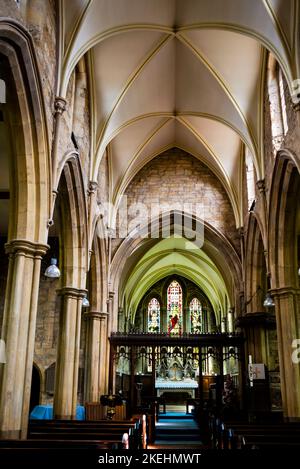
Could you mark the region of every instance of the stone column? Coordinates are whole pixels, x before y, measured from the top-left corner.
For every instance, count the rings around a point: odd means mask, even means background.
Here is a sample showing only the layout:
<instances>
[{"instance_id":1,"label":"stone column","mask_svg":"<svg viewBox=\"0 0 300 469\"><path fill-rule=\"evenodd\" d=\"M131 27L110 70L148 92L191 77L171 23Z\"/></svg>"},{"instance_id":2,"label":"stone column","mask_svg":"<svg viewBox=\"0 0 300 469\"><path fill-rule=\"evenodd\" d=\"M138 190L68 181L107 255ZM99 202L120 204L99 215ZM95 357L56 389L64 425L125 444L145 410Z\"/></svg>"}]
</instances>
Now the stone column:
<instances>
[{"instance_id":1,"label":"stone column","mask_svg":"<svg viewBox=\"0 0 300 469\"><path fill-rule=\"evenodd\" d=\"M101 313L96 311L90 311L83 316L87 322L86 335L86 345L85 368L85 401L90 402L99 402L99 379L101 363L100 350L101 343L100 342L100 329Z\"/></svg>"},{"instance_id":2,"label":"stone column","mask_svg":"<svg viewBox=\"0 0 300 469\"><path fill-rule=\"evenodd\" d=\"M64 287L58 292L62 297L62 310L60 316L60 320L58 344L55 383L54 406L54 418L59 419L75 419L76 415L77 396L80 343L81 318L82 312L82 299L86 293L86 290L69 287Z\"/></svg>"},{"instance_id":3,"label":"stone column","mask_svg":"<svg viewBox=\"0 0 300 469\"><path fill-rule=\"evenodd\" d=\"M27 430L33 361L39 283L40 277L41 259L47 250L48 246L24 240L14 240L6 244L6 251L9 255L9 264L5 300L2 333L1 339L5 340L7 361L2 367L0 381L0 438L26 438Z\"/></svg>"},{"instance_id":4,"label":"stone column","mask_svg":"<svg viewBox=\"0 0 300 469\"><path fill-rule=\"evenodd\" d=\"M64 98L60 97L56 97L54 103L54 128L52 148L52 153L51 157L52 161L52 199L51 214L50 219L48 222L50 227L53 223L53 215L57 193L58 175L58 164L59 142L60 132L62 116L65 110L66 110L67 102Z\"/></svg>"},{"instance_id":5,"label":"stone column","mask_svg":"<svg viewBox=\"0 0 300 469\"><path fill-rule=\"evenodd\" d=\"M112 368L111 378L111 382L109 382L109 367L104 365L112 359L110 351L110 344L108 340L108 336L110 336L111 332L114 331L113 324L116 321L113 321L114 307L113 301L115 292L110 291L108 296L107 303L107 317L106 321L104 321L102 329L102 333L101 338L103 347L105 346L105 351L103 351L103 355L106 356L106 360L103 365L102 369L104 374L102 383L105 383L105 386L111 388L107 391L115 391L116 367L114 362L111 364Z\"/></svg>"},{"instance_id":6,"label":"stone column","mask_svg":"<svg viewBox=\"0 0 300 469\"><path fill-rule=\"evenodd\" d=\"M168 330L168 324L169 318L167 316L167 308L165 307L161 307L161 312L160 310L161 318L161 332L167 332Z\"/></svg>"},{"instance_id":7,"label":"stone column","mask_svg":"<svg viewBox=\"0 0 300 469\"><path fill-rule=\"evenodd\" d=\"M230 308L228 311L228 332L230 332L230 333L234 331L234 308Z\"/></svg>"},{"instance_id":8,"label":"stone column","mask_svg":"<svg viewBox=\"0 0 300 469\"><path fill-rule=\"evenodd\" d=\"M99 379L99 391L100 395L105 394L109 391L108 388L109 361L108 350L108 346L107 327L107 323L108 313L102 312L100 315L100 356Z\"/></svg>"},{"instance_id":9,"label":"stone column","mask_svg":"<svg viewBox=\"0 0 300 469\"><path fill-rule=\"evenodd\" d=\"M261 198L262 217L263 221L263 235L264 239L267 237L266 232L268 224L267 219L267 215L268 211L267 206L266 189L265 185L265 181L264 179L262 180L258 180L256 184L257 187ZM269 268L268 255L266 255L267 269L269 272Z\"/></svg>"},{"instance_id":10,"label":"stone column","mask_svg":"<svg viewBox=\"0 0 300 469\"><path fill-rule=\"evenodd\" d=\"M281 390L284 414L288 417L300 417L300 397L299 393L300 385L300 364L292 360L292 355L295 349L293 347L293 341L300 338L299 328L300 308L300 290L286 287L272 290L272 295L275 302L276 322L277 326L278 348L280 367Z\"/></svg>"}]
</instances>

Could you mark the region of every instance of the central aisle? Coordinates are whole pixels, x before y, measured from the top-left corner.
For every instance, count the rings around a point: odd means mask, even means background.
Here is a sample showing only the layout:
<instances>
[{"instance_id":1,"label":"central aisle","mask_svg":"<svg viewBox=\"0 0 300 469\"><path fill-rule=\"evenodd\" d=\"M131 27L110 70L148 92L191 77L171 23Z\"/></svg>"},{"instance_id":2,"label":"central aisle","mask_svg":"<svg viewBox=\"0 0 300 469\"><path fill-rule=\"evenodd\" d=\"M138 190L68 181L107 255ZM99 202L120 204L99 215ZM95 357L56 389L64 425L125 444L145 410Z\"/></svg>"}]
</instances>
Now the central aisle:
<instances>
[{"instance_id":1,"label":"central aisle","mask_svg":"<svg viewBox=\"0 0 300 469\"><path fill-rule=\"evenodd\" d=\"M159 419L156 425L156 438L153 447L158 448L172 448L176 445L176 448L202 448L202 443L200 439L200 430L197 423L192 416L182 412L168 412L165 414L160 414Z\"/></svg>"}]
</instances>

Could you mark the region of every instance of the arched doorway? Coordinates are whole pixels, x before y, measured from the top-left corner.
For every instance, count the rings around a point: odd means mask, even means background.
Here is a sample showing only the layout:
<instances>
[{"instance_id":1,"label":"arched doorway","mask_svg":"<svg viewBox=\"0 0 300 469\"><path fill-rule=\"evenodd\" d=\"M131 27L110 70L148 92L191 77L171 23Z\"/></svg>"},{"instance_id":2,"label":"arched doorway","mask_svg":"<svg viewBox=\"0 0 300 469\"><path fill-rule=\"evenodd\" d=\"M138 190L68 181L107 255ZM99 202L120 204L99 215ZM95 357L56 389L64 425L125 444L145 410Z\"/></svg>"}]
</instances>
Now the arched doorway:
<instances>
[{"instance_id":1,"label":"arched doorway","mask_svg":"<svg viewBox=\"0 0 300 469\"><path fill-rule=\"evenodd\" d=\"M40 399L40 389L41 385L40 381L40 374L38 369L35 364L34 366L33 364L32 372L31 391L30 396L30 400L29 413L33 410L35 406L39 405Z\"/></svg>"}]
</instances>

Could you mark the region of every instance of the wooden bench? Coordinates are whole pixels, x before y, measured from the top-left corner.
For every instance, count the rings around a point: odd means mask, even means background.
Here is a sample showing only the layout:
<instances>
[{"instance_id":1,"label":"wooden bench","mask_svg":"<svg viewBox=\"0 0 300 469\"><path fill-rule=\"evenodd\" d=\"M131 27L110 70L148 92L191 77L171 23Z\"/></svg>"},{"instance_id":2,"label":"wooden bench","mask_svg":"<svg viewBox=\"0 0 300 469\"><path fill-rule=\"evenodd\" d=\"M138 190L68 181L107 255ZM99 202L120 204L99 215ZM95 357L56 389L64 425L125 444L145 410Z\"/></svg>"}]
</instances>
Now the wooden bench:
<instances>
[{"instance_id":1,"label":"wooden bench","mask_svg":"<svg viewBox=\"0 0 300 469\"><path fill-rule=\"evenodd\" d=\"M280 447L293 444L294 445L300 445L300 425L297 423L286 423L282 424L266 424L268 425L260 424L257 425L253 424L228 424L224 425L221 448L240 449L245 447L249 448L250 446L257 447L269 445Z\"/></svg>"},{"instance_id":2,"label":"wooden bench","mask_svg":"<svg viewBox=\"0 0 300 469\"><path fill-rule=\"evenodd\" d=\"M142 426L139 419L118 422L114 421L76 421L67 420L63 421L53 420L35 421L29 423L28 435L30 439L43 439L54 440L63 439L68 440L72 439L85 440L111 441L119 442L119 447L123 446L126 448L139 449L142 445L143 438L142 431Z\"/></svg>"}]
</instances>

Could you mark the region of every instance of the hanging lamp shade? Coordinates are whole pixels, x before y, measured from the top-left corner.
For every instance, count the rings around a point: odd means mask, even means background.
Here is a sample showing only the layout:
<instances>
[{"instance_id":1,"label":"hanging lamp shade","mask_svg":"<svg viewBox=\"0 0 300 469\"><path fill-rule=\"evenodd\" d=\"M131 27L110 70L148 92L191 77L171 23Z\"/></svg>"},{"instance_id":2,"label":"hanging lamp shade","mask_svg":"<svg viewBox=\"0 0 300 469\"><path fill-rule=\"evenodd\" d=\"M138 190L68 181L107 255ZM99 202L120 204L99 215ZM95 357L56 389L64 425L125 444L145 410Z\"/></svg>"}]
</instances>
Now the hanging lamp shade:
<instances>
[{"instance_id":1,"label":"hanging lamp shade","mask_svg":"<svg viewBox=\"0 0 300 469\"><path fill-rule=\"evenodd\" d=\"M90 305L89 301L87 297L87 296L86 294L83 298L82 302L82 306L85 307L89 307Z\"/></svg>"},{"instance_id":2,"label":"hanging lamp shade","mask_svg":"<svg viewBox=\"0 0 300 469\"><path fill-rule=\"evenodd\" d=\"M269 308L274 307L275 305L274 301L270 293L267 293L264 301L263 304L264 307Z\"/></svg>"},{"instance_id":3,"label":"hanging lamp shade","mask_svg":"<svg viewBox=\"0 0 300 469\"><path fill-rule=\"evenodd\" d=\"M57 259L55 258L51 258L50 265L51 266L48 266L44 274L46 277L51 278L59 278L61 274L61 273L58 267L57 266Z\"/></svg>"}]
</instances>

